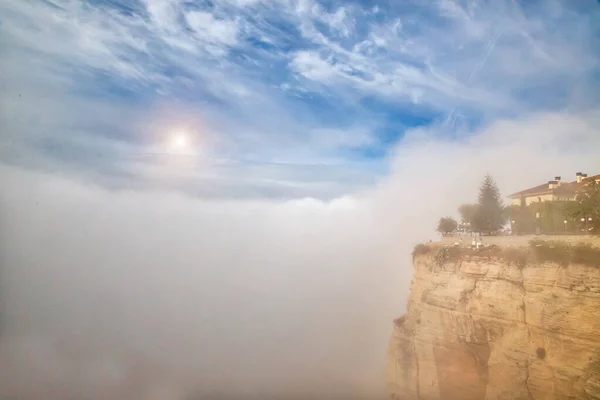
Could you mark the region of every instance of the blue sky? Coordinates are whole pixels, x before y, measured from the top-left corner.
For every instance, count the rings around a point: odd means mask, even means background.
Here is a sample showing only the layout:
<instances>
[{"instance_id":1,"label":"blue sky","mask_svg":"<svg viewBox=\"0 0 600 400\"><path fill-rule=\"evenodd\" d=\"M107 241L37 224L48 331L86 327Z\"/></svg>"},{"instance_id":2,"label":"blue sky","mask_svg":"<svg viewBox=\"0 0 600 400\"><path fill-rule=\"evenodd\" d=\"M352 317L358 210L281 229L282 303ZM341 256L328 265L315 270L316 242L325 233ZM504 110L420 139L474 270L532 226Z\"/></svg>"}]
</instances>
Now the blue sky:
<instances>
[{"instance_id":1,"label":"blue sky","mask_svg":"<svg viewBox=\"0 0 600 400\"><path fill-rule=\"evenodd\" d=\"M203 196L332 197L371 185L387 173L391 154L414 128L445 140L459 140L500 119L513 119L540 112L583 111L596 108L600 99L600 7L597 1L414 1L222 0L200 1L166 0L72 0L18 1L0 0L1 103L2 147L0 158L4 163L77 175L114 188L164 187L180 189ZM185 151L169 148L169 138L184 133L189 143Z\"/></svg>"}]
</instances>

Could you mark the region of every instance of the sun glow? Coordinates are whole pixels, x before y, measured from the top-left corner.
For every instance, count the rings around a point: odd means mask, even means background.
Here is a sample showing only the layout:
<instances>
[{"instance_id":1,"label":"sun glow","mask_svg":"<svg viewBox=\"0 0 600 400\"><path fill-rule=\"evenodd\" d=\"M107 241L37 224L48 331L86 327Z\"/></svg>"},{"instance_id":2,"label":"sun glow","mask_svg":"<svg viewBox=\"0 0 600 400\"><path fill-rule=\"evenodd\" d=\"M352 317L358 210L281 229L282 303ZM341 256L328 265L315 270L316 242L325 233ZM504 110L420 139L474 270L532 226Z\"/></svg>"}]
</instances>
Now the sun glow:
<instances>
[{"instance_id":1,"label":"sun glow","mask_svg":"<svg viewBox=\"0 0 600 400\"><path fill-rule=\"evenodd\" d=\"M170 140L171 147L174 149L181 150L186 149L188 146L188 140L187 136L183 133L175 133L177 134L173 134Z\"/></svg>"}]
</instances>

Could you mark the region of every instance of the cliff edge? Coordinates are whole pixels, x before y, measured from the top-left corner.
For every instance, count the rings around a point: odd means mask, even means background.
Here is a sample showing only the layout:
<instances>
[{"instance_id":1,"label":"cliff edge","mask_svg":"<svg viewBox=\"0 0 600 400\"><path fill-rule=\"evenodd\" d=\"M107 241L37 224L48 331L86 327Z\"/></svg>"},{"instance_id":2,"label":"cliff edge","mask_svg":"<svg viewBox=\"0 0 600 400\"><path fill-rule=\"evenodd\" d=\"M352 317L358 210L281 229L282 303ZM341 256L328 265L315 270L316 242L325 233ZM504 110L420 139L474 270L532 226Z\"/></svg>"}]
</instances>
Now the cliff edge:
<instances>
[{"instance_id":1,"label":"cliff edge","mask_svg":"<svg viewBox=\"0 0 600 400\"><path fill-rule=\"evenodd\" d=\"M473 400L498 399L600 399L600 249L587 244L576 245L556 242L533 242L528 246L516 248L496 246L479 250L441 245L418 245L413 255L415 270L406 314L395 321L388 356L388 383L389 399Z\"/></svg>"}]
</instances>

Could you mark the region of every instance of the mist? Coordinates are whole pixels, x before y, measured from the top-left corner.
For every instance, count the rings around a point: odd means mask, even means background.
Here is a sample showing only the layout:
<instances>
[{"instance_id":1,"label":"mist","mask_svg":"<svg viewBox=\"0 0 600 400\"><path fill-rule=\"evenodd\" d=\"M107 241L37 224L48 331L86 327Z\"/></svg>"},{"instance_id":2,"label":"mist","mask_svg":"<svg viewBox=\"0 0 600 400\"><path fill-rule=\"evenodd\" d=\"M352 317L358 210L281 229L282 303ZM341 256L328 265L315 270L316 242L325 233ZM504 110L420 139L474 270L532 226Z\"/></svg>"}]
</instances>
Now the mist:
<instances>
[{"instance_id":1,"label":"mist","mask_svg":"<svg viewBox=\"0 0 600 400\"><path fill-rule=\"evenodd\" d=\"M385 356L393 319L403 313L412 275L410 252L415 243L436 238L434 227L439 216L454 215L459 203L476 200L477 187L487 172L496 179L503 195L560 175L571 181L576 171L597 173L600 168L599 113L534 115L524 120L499 122L451 141L440 139L435 129L413 131L399 144L390 161L391 172L370 189L328 201L307 198L289 201L261 200L208 200L191 196L182 191L148 190L111 190L93 181L6 166L0 168L0 258L4 315L0 345L0 397L24 399L196 399L273 398L284 399L385 398Z\"/></svg>"}]
</instances>

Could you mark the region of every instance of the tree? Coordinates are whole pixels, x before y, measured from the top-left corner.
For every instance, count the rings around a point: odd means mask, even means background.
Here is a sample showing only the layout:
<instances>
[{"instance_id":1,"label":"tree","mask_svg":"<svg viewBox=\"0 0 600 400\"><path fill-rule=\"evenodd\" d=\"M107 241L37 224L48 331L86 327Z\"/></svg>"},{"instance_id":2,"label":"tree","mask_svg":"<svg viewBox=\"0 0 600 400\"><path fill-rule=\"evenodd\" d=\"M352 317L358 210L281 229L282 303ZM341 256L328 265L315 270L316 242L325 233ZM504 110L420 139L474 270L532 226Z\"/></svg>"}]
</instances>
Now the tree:
<instances>
[{"instance_id":1,"label":"tree","mask_svg":"<svg viewBox=\"0 0 600 400\"><path fill-rule=\"evenodd\" d=\"M488 173L485 178L480 188L477 211L476 211L472 225L475 230L481 233L486 232L489 234L496 232L502 228L505 222L505 215L504 208L499 190L493 178Z\"/></svg>"},{"instance_id":2,"label":"tree","mask_svg":"<svg viewBox=\"0 0 600 400\"><path fill-rule=\"evenodd\" d=\"M581 221L583 218L582 228L586 228L593 233L598 233L598 227L600 227L600 184L593 179L586 179L586 181L582 191L576 195L575 201L567 203L564 207L564 211L568 216L576 221Z\"/></svg>"},{"instance_id":3,"label":"tree","mask_svg":"<svg viewBox=\"0 0 600 400\"><path fill-rule=\"evenodd\" d=\"M456 230L458 226L458 225L457 221L450 217L442 217L444 218L440 218L438 225L437 231L441 233L445 236L446 235Z\"/></svg>"},{"instance_id":4,"label":"tree","mask_svg":"<svg viewBox=\"0 0 600 400\"><path fill-rule=\"evenodd\" d=\"M473 224L474 219L477 212L478 204L463 204L459 206L458 210L461 216L461 222L464 224Z\"/></svg>"}]
</instances>

